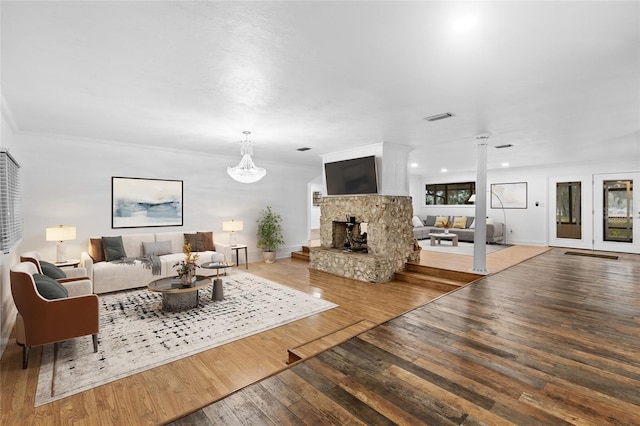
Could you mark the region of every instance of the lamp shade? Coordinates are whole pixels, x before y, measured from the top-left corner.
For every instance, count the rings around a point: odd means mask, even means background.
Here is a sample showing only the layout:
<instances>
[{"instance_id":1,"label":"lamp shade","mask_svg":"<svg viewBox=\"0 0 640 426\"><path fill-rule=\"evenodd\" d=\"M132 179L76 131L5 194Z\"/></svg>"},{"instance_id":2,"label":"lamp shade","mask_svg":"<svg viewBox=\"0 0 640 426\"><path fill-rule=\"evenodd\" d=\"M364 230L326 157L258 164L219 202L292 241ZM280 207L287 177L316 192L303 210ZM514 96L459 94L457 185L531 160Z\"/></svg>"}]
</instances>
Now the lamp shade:
<instances>
[{"instance_id":1,"label":"lamp shade","mask_svg":"<svg viewBox=\"0 0 640 426\"><path fill-rule=\"evenodd\" d=\"M228 221L223 221L222 227L223 231L228 232L242 231L243 229L243 222L239 220L230 220Z\"/></svg>"},{"instance_id":2,"label":"lamp shade","mask_svg":"<svg viewBox=\"0 0 640 426\"><path fill-rule=\"evenodd\" d=\"M63 241L72 240L76 239L76 227L70 226L59 225L59 226L46 227L46 241Z\"/></svg>"}]
</instances>

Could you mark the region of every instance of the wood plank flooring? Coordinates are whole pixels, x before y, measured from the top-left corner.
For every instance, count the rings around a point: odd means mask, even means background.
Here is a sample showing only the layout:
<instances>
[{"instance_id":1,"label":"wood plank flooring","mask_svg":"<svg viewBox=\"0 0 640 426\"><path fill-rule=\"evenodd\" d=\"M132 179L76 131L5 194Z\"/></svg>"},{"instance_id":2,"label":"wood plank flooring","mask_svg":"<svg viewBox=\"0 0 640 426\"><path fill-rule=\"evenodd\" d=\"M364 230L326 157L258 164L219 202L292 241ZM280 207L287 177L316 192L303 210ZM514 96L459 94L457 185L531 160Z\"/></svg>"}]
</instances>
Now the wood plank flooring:
<instances>
[{"instance_id":1,"label":"wood plank flooring","mask_svg":"<svg viewBox=\"0 0 640 426\"><path fill-rule=\"evenodd\" d=\"M338 304L338 308L171 363L37 408L33 406L41 353L39 348L32 349L29 366L26 370L21 370L21 349L11 337L0 363L0 425L26 424L161 424L184 416L244 387L288 368L288 350L322 337L361 321L379 324L425 303L441 295L442 291L399 281L374 285L308 270L308 262L295 259L279 259L275 264L269 265L259 262L249 264L249 272L323 298Z\"/></svg>"},{"instance_id":2,"label":"wood plank flooring","mask_svg":"<svg viewBox=\"0 0 640 426\"><path fill-rule=\"evenodd\" d=\"M223 424L241 425L284 424L328 424L535 425L640 425L640 255L623 254L616 260L564 255L565 249L556 248L450 293L376 327L316 356L242 390L174 423L178 425Z\"/></svg>"}]
</instances>

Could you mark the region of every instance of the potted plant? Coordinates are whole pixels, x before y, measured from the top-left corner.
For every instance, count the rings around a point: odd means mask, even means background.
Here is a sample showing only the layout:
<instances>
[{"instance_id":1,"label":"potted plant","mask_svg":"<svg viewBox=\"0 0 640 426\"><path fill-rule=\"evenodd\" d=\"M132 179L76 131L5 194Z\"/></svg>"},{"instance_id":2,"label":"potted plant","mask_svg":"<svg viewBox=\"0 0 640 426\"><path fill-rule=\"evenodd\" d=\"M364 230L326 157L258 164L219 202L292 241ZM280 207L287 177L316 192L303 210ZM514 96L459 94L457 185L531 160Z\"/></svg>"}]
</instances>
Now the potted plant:
<instances>
[{"instance_id":1,"label":"potted plant","mask_svg":"<svg viewBox=\"0 0 640 426\"><path fill-rule=\"evenodd\" d=\"M263 250L263 258L266 263L274 263L277 251L284 243L281 223L282 219L280 215L272 211L271 207L269 206L262 210L257 221L258 225L257 234L257 247Z\"/></svg>"}]
</instances>

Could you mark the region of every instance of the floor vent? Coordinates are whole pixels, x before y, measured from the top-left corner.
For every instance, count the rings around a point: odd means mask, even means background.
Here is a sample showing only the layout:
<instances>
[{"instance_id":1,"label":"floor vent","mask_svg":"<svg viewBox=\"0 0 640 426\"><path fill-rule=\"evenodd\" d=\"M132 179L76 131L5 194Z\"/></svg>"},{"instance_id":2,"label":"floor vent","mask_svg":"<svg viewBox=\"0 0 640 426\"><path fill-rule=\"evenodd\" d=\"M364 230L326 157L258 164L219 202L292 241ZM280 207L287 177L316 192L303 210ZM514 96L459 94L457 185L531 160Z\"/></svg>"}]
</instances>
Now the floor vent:
<instances>
[{"instance_id":1,"label":"floor vent","mask_svg":"<svg viewBox=\"0 0 640 426\"><path fill-rule=\"evenodd\" d=\"M616 260L618 259L618 256L613 255L609 255L592 253L580 252L572 251L568 251L564 253L566 254L564 255L573 255L591 257L601 258L605 259Z\"/></svg>"}]
</instances>

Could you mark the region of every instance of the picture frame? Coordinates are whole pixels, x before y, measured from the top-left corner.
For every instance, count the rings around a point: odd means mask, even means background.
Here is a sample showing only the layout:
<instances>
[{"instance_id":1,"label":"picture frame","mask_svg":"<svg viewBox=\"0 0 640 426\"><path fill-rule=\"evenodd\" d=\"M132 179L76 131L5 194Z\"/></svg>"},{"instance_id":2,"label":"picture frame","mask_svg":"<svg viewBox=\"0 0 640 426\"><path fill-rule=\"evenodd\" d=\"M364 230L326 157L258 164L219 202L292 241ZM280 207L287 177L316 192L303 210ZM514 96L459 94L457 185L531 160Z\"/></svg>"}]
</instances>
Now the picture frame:
<instances>
[{"instance_id":1,"label":"picture frame","mask_svg":"<svg viewBox=\"0 0 640 426\"><path fill-rule=\"evenodd\" d=\"M173 180L127 177L112 177L112 229L125 228L154 227L183 226L183 180Z\"/></svg>"},{"instance_id":2,"label":"picture frame","mask_svg":"<svg viewBox=\"0 0 640 426\"><path fill-rule=\"evenodd\" d=\"M527 207L528 191L527 182L516 182L514 183L501 183L491 184L491 209L526 209Z\"/></svg>"}]
</instances>

